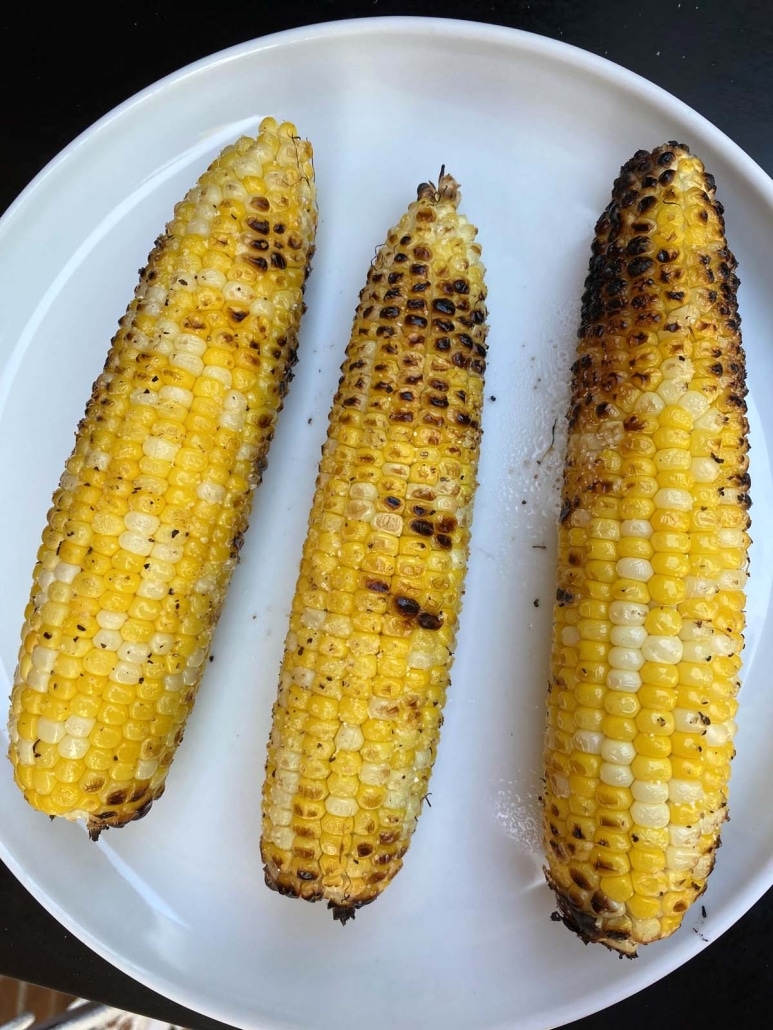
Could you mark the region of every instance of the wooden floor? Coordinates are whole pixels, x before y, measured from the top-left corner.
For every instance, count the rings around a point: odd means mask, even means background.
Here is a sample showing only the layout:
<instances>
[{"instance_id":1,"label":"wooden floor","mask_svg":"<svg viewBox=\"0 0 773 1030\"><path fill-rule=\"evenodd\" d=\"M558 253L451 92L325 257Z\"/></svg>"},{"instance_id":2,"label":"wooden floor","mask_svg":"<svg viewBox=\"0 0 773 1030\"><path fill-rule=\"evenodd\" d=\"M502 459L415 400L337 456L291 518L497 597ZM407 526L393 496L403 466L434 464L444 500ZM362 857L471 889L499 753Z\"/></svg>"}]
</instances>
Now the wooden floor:
<instances>
[{"instance_id":1,"label":"wooden floor","mask_svg":"<svg viewBox=\"0 0 773 1030\"><path fill-rule=\"evenodd\" d=\"M65 1010L74 999L70 996L19 981L0 975L0 1026L17 1016L25 1012L33 1013L37 1022L47 1019Z\"/></svg>"}]
</instances>

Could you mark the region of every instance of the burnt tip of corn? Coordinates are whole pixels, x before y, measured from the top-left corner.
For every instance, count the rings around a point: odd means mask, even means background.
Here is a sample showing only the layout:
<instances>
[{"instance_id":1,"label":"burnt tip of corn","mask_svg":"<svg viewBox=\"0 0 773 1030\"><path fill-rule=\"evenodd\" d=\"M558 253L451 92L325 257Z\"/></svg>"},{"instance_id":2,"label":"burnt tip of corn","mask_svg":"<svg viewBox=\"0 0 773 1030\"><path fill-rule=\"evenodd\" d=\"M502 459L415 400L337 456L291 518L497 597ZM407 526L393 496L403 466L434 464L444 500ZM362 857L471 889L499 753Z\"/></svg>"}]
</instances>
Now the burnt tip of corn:
<instances>
[{"instance_id":1,"label":"burnt tip of corn","mask_svg":"<svg viewBox=\"0 0 773 1030\"><path fill-rule=\"evenodd\" d=\"M556 895L557 910L550 917L555 921L560 921L580 938L584 944L598 943L615 952L621 957L637 958L637 943L631 940L627 932L614 930L604 926L593 916L574 905L571 900L553 881L548 872L547 880Z\"/></svg>"},{"instance_id":2,"label":"burnt tip of corn","mask_svg":"<svg viewBox=\"0 0 773 1030\"><path fill-rule=\"evenodd\" d=\"M460 186L454 178L444 170L446 165L442 165L439 173L437 184L430 182L422 182L417 189L417 200L428 200L435 204L443 201L449 201L456 208L461 200L461 193Z\"/></svg>"},{"instance_id":3,"label":"burnt tip of corn","mask_svg":"<svg viewBox=\"0 0 773 1030\"><path fill-rule=\"evenodd\" d=\"M358 909L373 902L377 895L372 897L366 898L347 904L340 904L333 901L328 901L328 908L332 913L334 921L340 922L343 926L350 920L354 920Z\"/></svg>"}]
</instances>

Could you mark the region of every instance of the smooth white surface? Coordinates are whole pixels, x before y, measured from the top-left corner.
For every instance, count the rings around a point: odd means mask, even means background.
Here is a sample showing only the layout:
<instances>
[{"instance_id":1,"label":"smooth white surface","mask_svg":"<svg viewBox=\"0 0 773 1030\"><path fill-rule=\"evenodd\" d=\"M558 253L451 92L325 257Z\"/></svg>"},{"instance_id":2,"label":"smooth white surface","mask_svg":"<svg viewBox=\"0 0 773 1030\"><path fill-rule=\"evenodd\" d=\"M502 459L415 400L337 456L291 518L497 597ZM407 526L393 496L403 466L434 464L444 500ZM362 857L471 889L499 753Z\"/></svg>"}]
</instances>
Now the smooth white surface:
<instances>
[{"instance_id":1,"label":"smooth white surface","mask_svg":"<svg viewBox=\"0 0 773 1030\"><path fill-rule=\"evenodd\" d=\"M0 693L8 695L31 570L48 503L88 394L148 252L176 202L222 145L269 114L292 120L315 143L321 222L297 369L202 689L164 796L145 820L91 844L80 826L49 821L27 807L12 783L9 763L0 762L0 855L38 899L77 936L124 971L183 1005L245 1028L549 1028L595 1011L647 985L685 961L737 919L773 881L773 811L765 800L773 769L765 672L773 660L769 607L773 513L770 465L773 297L766 279L773 222L772 183L734 144L680 102L616 66L562 44L500 28L425 19L376 19L308 28L242 45L179 72L126 103L78 139L32 183L0 223L0 463L6 471L0 555ZM707 894L676 936L627 963L581 942L550 918L552 900L539 868L537 800L554 567L561 427L592 230L621 164L635 151L674 138L690 144L716 176L742 281L740 299L751 389L753 532L747 659L728 825ZM462 182L464 210L478 226L489 272L490 354L482 463L462 629L432 792L402 872L383 897L343 930L323 908L281 898L264 887L258 850L262 768L286 620L327 416L359 291L375 247L412 198L417 183L436 176L442 162Z\"/></svg>"}]
</instances>

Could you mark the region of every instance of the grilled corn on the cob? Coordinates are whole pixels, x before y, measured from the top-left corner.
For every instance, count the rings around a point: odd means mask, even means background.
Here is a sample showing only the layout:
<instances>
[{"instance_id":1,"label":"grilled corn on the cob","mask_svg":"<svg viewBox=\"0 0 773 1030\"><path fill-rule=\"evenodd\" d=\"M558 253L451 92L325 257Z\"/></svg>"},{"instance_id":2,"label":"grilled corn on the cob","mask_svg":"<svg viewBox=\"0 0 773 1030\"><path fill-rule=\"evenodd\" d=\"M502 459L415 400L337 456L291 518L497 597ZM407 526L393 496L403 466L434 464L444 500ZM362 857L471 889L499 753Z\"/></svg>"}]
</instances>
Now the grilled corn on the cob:
<instances>
[{"instance_id":1,"label":"grilled corn on the cob","mask_svg":"<svg viewBox=\"0 0 773 1030\"><path fill-rule=\"evenodd\" d=\"M195 697L211 639L247 523L253 491L259 483L295 355L297 333L317 222L311 146L298 138L295 126L266 118L256 139L243 138L223 151L180 204L154 248L98 378L53 501L36 564L11 702L10 753L17 783L32 806L52 816L85 819L92 836L141 816L160 794Z\"/></svg>"},{"instance_id":2,"label":"grilled corn on the cob","mask_svg":"<svg viewBox=\"0 0 773 1030\"><path fill-rule=\"evenodd\" d=\"M452 177L442 174L437 187L426 184L376 256L360 299L329 422L289 626L268 753L263 800L262 856L268 885L288 895L329 902L335 917L345 921L358 907L376 898L400 869L425 796L437 745L463 590L479 447L486 336L483 271L475 228L458 212L459 190Z\"/></svg>"},{"instance_id":3,"label":"grilled corn on the cob","mask_svg":"<svg viewBox=\"0 0 773 1030\"><path fill-rule=\"evenodd\" d=\"M598 223L583 301L578 359L575 363L558 546L558 574L545 752L544 824L548 875L563 921L582 937L632 956L640 945L671 935L707 884L725 817L743 640L749 516L745 367L737 313L735 261L726 244L722 207L715 199L715 181L686 147L672 142L649 153L640 150L622 169L608 206Z\"/></svg>"}]
</instances>

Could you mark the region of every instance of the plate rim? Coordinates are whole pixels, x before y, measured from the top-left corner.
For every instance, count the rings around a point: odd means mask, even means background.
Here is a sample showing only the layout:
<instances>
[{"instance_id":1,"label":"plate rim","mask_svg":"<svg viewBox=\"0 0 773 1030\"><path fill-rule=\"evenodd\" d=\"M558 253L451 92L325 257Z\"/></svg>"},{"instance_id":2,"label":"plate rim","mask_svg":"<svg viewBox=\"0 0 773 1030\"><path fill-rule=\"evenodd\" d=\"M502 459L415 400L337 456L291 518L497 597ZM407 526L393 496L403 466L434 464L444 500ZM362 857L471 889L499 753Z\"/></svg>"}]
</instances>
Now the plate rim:
<instances>
[{"instance_id":1,"label":"plate rim","mask_svg":"<svg viewBox=\"0 0 773 1030\"><path fill-rule=\"evenodd\" d=\"M605 57L571 43L532 31L498 24L441 16L380 15L316 22L246 39L187 62L132 94L91 123L55 154L15 197L0 217L0 245L34 195L76 153L125 115L176 84L221 65L273 49L374 35L383 30L411 37L442 37L462 43L500 46L514 53L525 51L619 86L659 111L691 122L757 191L773 215L773 178L724 131L673 93L643 75ZM146 988L193 1012L237 1026L238 1006L203 1005L190 986L158 976L87 931L25 868L8 849L0 831L0 857L17 880L51 916L102 959ZM622 980L617 988L592 991L585 999L591 1005L578 1012L567 1003L552 1010L552 1027L597 1013L650 986L681 967L705 948L707 943L677 949L677 963L662 971L662 962L653 963L644 979L632 989ZM754 905L773 884L773 854L742 890L736 890L733 912L711 922L717 940ZM538 1023L531 1018L521 1026L537 1030ZM273 1022L275 1030L297 1024ZM509 1021L500 1027L516 1027Z\"/></svg>"}]
</instances>

